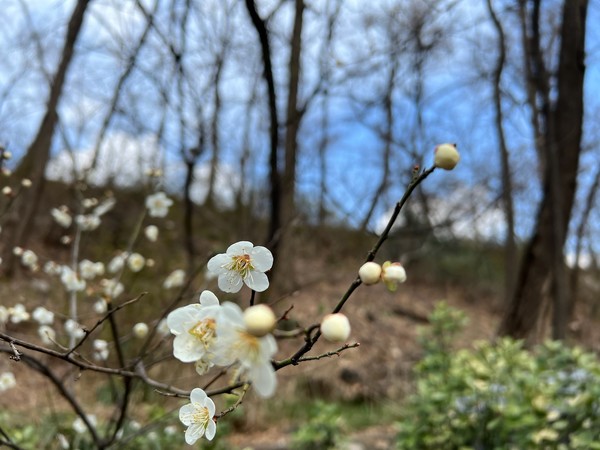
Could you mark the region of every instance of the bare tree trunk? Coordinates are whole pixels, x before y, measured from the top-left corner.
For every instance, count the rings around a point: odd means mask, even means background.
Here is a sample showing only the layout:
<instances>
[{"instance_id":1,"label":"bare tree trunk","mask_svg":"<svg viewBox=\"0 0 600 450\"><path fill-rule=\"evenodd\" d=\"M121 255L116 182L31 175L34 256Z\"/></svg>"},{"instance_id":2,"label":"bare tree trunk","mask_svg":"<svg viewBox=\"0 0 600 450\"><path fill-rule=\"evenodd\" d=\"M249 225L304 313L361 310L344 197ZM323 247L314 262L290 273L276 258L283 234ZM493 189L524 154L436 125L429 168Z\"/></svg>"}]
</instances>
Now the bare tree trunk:
<instances>
[{"instance_id":1,"label":"bare tree trunk","mask_svg":"<svg viewBox=\"0 0 600 450\"><path fill-rule=\"evenodd\" d=\"M29 177L34 183L34 188L24 192L15 208L14 219L8 222L4 235L4 257L5 263L3 267L6 274L10 275L14 270L15 259L11 249L17 245L25 245L33 222L44 187L45 180L44 176L49 157L55 129L58 119L57 108L63 89L67 72L73 57L75 44L83 23L85 12L90 0L78 0L70 19L64 44L57 70L52 80L45 114L35 137L15 172L16 177Z\"/></svg>"},{"instance_id":2,"label":"bare tree trunk","mask_svg":"<svg viewBox=\"0 0 600 450\"><path fill-rule=\"evenodd\" d=\"M215 205L214 193L219 157L220 148L219 129L219 124L221 108L221 102L220 85L222 72L225 56L226 46L224 45L221 53L217 59L213 81L214 91L213 117L211 123L211 149L210 172L209 177L208 190L205 203L209 205Z\"/></svg>"},{"instance_id":3,"label":"bare tree trunk","mask_svg":"<svg viewBox=\"0 0 600 450\"><path fill-rule=\"evenodd\" d=\"M298 107L298 92L301 69L301 59L300 61L302 42L301 38L303 24L304 0L295 0L295 12L291 43L291 49L289 65L289 77L286 119L286 130L284 147L285 153L285 163L281 186L281 210L280 223L282 228L279 245L279 259L289 262L294 261L293 254L294 244L291 231L296 214L295 200L296 170L298 147L297 137L302 114ZM276 286L282 291L287 291L293 288L293 276L280 276L277 280Z\"/></svg>"},{"instance_id":4,"label":"bare tree trunk","mask_svg":"<svg viewBox=\"0 0 600 450\"><path fill-rule=\"evenodd\" d=\"M278 250L278 239L281 226L280 220L281 198L281 183L279 170L278 139L278 117L276 96L271 57L271 53L268 34L265 23L260 17L256 9L254 0L246 0L245 3L254 27L258 33L262 51L264 69L263 73L267 86L270 123L270 152L269 161L270 199L271 207L268 234L266 242L274 257L274 264L271 272L273 277L278 260L277 256Z\"/></svg>"},{"instance_id":5,"label":"bare tree trunk","mask_svg":"<svg viewBox=\"0 0 600 450\"><path fill-rule=\"evenodd\" d=\"M495 124L498 135L498 139L500 154L502 189L501 195L506 223L505 250L504 259L505 274L504 303L508 305L513 292L516 277L517 263L517 252L515 238L515 226L513 196L513 185L510 167L509 151L507 147L503 125L503 119L501 85L502 77L506 56L506 47L504 30L493 8L491 0L487 0L487 7L498 34L498 56L494 73L494 92Z\"/></svg>"},{"instance_id":6,"label":"bare tree trunk","mask_svg":"<svg viewBox=\"0 0 600 450\"><path fill-rule=\"evenodd\" d=\"M563 248L576 190L576 183L581 143L583 116L583 89L585 69L584 59L585 39L585 24L588 0L566 0L563 6L563 18L556 88L558 95L553 107L545 115L547 125L544 130L545 152L547 159L543 196L534 233L523 258L514 296L499 328L499 333L525 339L538 323L543 304L545 286L550 286L553 308L553 338L564 338L568 321L568 294L564 264Z\"/></svg>"}]
</instances>

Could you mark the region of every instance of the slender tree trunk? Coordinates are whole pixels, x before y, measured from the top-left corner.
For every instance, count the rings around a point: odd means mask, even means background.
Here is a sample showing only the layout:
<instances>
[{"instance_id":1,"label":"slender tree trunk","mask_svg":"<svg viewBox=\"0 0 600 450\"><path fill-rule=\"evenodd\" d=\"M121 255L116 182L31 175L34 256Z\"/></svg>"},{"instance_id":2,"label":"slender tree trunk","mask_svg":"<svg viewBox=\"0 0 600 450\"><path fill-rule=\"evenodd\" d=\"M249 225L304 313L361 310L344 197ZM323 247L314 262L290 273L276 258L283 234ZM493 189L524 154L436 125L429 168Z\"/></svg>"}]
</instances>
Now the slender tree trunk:
<instances>
[{"instance_id":1,"label":"slender tree trunk","mask_svg":"<svg viewBox=\"0 0 600 450\"><path fill-rule=\"evenodd\" d=\"M15 259L11 249L17 245L25 245L32 225L45 184L45 171L50 155L52 142L58 118L57 110L65 82L67 72L73 57L75 44L82 26L85 13L90 0L78 0L70 19L60 60L55 74L52 81L45 113L36 135L15 172L15 176L20 178L27 177L33 181L34 187L21 195L15 208L15 214L12 220L8 221L4 236L4 263L3 268L6 274L10 275L14 270Z\"/></svg>"},{"instance_id":2,"label":"slender tree trunk","mask_svg":"<svg viewBox=\"0 0 600 450\"><path fill-rule=\"evenodd\" d=\"M274 274L278 259L277 256L278 250L279 234L281 227L280 219L281 199L281 185L279 169L278 140L278 117L276 95L273 73L268 32L265 23L258 14L254 0L246 0L245 4L254 27L259 37L262 53L264 69L263 73L267 86L270 126L269 178L270 184L270 201L271 207L268 233L266 244L270 249L274 257L274 265L270 273Z\"/></svg>"},{"instance_id":3,"label":"slender tree trunk","mask_svg":"<svg viewBox=\"0 0 600 450\"><path fill-rule=\"evenodd\" d=\"M493 8L491 0L487 0L487 7L498 34L498 56L494 73L493 92L495 115L495 124L498 135L498 139L500 155L502 188L502 201L506 223L506 227L504 263L505 281L504 294L505 304L508 305L514 289L517 265L517 252L515 238L515 226L513 196L513 185L510 165L509 152L507 147L503 125L503 119L501 85L503 72L506 56L506 46L504 29Z\"/></svg>"},{"instance_id":4,"label":"slender tree trunk","mask_svg":"<svg viewBox=\"0 0 600 450\"><path fill-rule=\"evenodd\" d=\"M298 108L298 93L301 69L301 53L302 41L301 37L303 24L304 0L295 0L295 12L291 43L291 49L289 65L289 79L286 118L286 130L284 146L285 156L285 163L281 186L281 210L280 223L282 228L279 245L279 255L280 259L289 263L294 261L293 254L295 245L293 241L291 232L296 214L295 194L298 145L297 138L301 117L301 113ZM282 293L292 289L294 281L292 274L285 274L278 277L276 285Z\"/></svg>"},{"instance_id":5,"label":"slender tree trunk","mask_svg":"<svg viewBox=\"0 0 600 450\"><path fill-rule=\"evenodd\" d=\"M584 59L587 0L566 0L563 6L563 18L556 88L558 95L556 100L545 116L547 125L544 131L544 147L547 160L542 202L538 215L535 230L522 261L514 295L499 329L499 333L525 339L539 322L546 290L551 295L553 308L553 338L565 337L568 320L569 302L563 249L574 200L581 143L583 116L583 89L585 69Z\"/></svg>"}]
</instances>

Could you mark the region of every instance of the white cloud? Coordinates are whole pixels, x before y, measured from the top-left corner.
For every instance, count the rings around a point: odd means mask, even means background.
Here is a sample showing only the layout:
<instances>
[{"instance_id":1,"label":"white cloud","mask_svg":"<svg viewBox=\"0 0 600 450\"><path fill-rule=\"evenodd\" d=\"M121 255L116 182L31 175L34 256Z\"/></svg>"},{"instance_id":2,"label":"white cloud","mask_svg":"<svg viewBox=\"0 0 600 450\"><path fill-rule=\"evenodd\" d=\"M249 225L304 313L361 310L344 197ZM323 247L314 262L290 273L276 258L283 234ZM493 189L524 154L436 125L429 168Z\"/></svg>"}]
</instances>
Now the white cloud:
<instances>
[{"instance_id":1,"label":"white cloud","mask_svg":"<svg viewBox=\"0 0 600 450\"><path fill-rule=\"evenodd\" d=\"M179 160L168 161L164 166L161 159L162 151L154 135L133 136L123 132L117 132L109 135L100 149L95 169L88 173L86 179L89 184L96 186L112 185L120 187L131 187L148 183L147 170L163 167L165 190L174 195L182 195L186 172L185 164ZM82 179L84 171L89 170L93 157L93 149L89 148L71 152L62 150L50 160L46 172L46 179L71 183L76 179ZM214 190L217 202L225 207L233 205L239 184L237 173L231 166L221 164L216 168L215 186ZM197 165L194 169L194 180L191 187L190 195L193 202L203 203L207 194L210 175L210 166L206 163Z\"/></svg>"}]
</instances>

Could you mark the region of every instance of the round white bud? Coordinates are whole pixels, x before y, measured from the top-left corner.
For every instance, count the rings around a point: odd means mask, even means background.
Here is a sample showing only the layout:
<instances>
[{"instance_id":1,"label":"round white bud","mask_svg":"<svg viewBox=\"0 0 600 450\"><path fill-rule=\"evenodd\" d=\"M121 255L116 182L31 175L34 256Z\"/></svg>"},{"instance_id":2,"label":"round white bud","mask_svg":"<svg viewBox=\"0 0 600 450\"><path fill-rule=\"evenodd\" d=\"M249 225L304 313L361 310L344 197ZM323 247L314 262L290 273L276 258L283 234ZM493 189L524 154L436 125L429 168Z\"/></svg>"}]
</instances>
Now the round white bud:
<instances>
[{"instance_id":1,"label":"round white bud","mask_svg":"<svg viewBox=\"0 0 600 450\"><path fill-rule=\"evenodd\" d=\"M457 164L460 158L460 154L457 150L456 144L444 143L446 144L441 144L435 147L434 153L435 153L434 159L434 163L436 167L446 170L452 170Z\"/></svg>"},{"instance_id":2,"label":"round white bud","mask_svg":"<svg viewBox=\"0 0 600 450\"><path fill-rule=\"evenodd\" d=\"M358 273L361 280L365 285L371 285L375 284L379 282L382 270L381 266L374 262L370 261L363 264L360 268Z\"/></svg>"},{"instance_id":3,"label":"round white bud","mask_svg":"<svg viewBox=\"0 0 600 450\"><path fill-rule=\"evenodd\" d=\"M243 315L244 323L246 327L246 331L250 334L257 337L262 337L271 332L275 327L277 320L275 314L269 306L263 304L259 304L250 307L245 310Z\"/></svg>"},{"instance_id":4,"label":"round white bud","mask_svg":"<svg viewBox=\"0 0 600 450\"><path fill-rule=\"evenodd\" d=\"M136 337L140 339L141 339L147 336L149 329L147 324L142 322L138 323L136 323L133 328L133 332L135 336Z\"/></svg>"},{"instance_id":5,"label":"round white bud","mask_svg":"<svg viewBox=\"0 0 600 450\"><path fill-rule=\"evenodd\" d=\"M321 332L325 339L332 342L343 342L347 340L350 334L351 329L349 320L343 313L336 313L334 314L329 314L324 317L321 323L320 328Z\"/></svg>"}]
</instances>

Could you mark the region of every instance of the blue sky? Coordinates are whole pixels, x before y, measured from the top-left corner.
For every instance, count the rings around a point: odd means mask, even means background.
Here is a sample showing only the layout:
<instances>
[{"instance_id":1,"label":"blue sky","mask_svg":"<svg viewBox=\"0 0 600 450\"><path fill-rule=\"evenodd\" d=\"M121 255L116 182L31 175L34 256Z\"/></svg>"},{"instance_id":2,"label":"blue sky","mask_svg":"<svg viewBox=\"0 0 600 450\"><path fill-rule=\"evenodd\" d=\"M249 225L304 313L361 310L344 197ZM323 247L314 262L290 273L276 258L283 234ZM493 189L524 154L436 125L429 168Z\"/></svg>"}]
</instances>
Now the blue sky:
<instances>
[{"instance_id":1,"label":"blue sky","mask_svg":"<svg viewBox=\"0 0 600 450\"><path fill-rule=\"evenodd\" d=\"M434 145L441 142L457 142L462 155L461 165L451 173L435 173L424 189L439 196L456 196L475 188L478 198L497 198L499 168L495 134L491 126L492 112L490 84L478 78L477 69L489 69L493 61L494 33L486 19L482 0L461 1L455 11L432 22L432 30L440 23L447 34L439 50L424 64L423 127L417 128L414 100L414 64L402 50L389 45L384 31L387 19L402 32L402 22L408 14L407 1L345 2L334 33L335 45L325 59L333 64L328 135L331 143L327 153L329 206L343 219L357 225L367 209L381 173L382 142L373 129L382 122L381 92L392 57L399 62L394 99L394 155L392 159L393 182L378 207L371 226L399 198L416 157L430 165ZM268 125L259 49L241 2L205 0L189 22L187 69L194 72L193 83L186 86L183 104L186 111L183 143L176 114L178 98L169 59L160 35L153 31L139 60L139 68L130 79L120 108L128 113L114 117L108 141L114 143L126 136L128 151L136 161L136 151L148 153L147 143L161 126L163 106L158 87L163 86L174 103L168 107L163 134L155 150L171 165L178 160L180 148L195 145L198 114L209 122L212 110L211 68L221 45L212 38L230 32L229 58L224 67L221 93L223 104L219 136L223 150L221 164L224 179L234 179L247 130L252 154L248 171L241 177L264 190L267 171ZM53 0L27 0L32 28L18 0L5 0L5 13L0 19L0 49L6 57L0 63L0 140L18 154L28 146L43 111L47 86L45 77L54 70L73 1ZM91 147L117 79L146 21L130 0L94 0L89 11L60 109L65 133L73 149L82 152ZM537 183L531 179L531 169L535 164L526 110L521 103L524 95L513 82L519 74L507 72L505 89L510 91L516 101L506 103L507 127L517 183L524 188L517 202L520 237L525 238L532 225L539 192ZM323 135L321 102L315 101L309 108L300 132L301 157L297 171L300 193L312 204L321 182L316 151ZM588 26L588 63L586 85L587 141L595 145L582 161L582 170L590 174L597 165L597 131L593 124L599 109L596 92L600 86L600 41L596 27ZM305 15L302 92L304 99L323 76L319 68L325 27L319 12L329 2L313 1ZM286 67L289 54L284 44L291 28L291 3L275 9L276 1L258 2L263 15L269 14L280 110L284 112ZM588 24L600 23L599 1L590 1ZM363 112L359 102L349 100L348 94L374 102ZM176 37L177 29L158 22L163 34ZM64 142L58 135L53 145L56 155L64 149ZM403 6L390 18L385 11L392 3ZM249 111L245 104L257 85L254 107ZM208 160L208 151L199 160L201 168ZM366 32L363 27L366 20L372 20ZM143 1L149 10L154 1ZM515 24L506 23L511 33ZM583 186L590 177L582 176Z\"/></svg>"}]
</instances>

